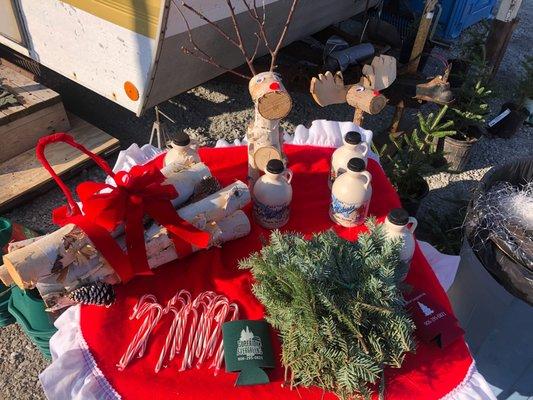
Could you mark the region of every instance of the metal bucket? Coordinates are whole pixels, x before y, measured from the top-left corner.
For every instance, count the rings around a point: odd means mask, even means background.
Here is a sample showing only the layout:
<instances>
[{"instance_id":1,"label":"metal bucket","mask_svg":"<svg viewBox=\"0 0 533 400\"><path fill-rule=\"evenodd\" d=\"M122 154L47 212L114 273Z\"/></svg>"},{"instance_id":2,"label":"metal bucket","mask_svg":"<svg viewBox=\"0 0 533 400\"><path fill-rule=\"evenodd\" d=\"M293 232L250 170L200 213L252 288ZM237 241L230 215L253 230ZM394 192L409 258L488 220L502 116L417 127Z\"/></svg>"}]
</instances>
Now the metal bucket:
<instances>
[{"instance_id":1,"label":"metal bucket","mask_svg":"<svg viewBox=\"0 0 533 400\"><path fill-rule=\"evenodd\" d=\"M530 399L533 393L533 307L512 295L497 282L481 263L465 239L460 255L461 259L455 280L448 292L455 314L466 333L465 338L479 370L490 385L498 399Z\"/></svg>"}]
</instances>

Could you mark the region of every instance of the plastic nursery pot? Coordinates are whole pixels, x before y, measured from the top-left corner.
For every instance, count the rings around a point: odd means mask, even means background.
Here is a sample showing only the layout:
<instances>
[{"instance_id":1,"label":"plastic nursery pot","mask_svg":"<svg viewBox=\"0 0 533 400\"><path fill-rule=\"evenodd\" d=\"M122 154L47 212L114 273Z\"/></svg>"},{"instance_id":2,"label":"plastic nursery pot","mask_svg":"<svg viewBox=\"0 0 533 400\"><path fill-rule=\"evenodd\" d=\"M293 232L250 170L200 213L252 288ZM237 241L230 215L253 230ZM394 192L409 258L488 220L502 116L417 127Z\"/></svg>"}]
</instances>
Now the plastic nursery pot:
<instances>
[{"instance_id":1,"label":"plastic nursery pot","mask_svg":"<svg viewBox=\"0 0 533 400\"><path fill-rule=\"evenodd\" d=\"M493 120L488 122L487 131L493 136L507 139L513 136L523 124L526 119L530 116L530 112L525 107L521 108L515 103L508 102L503 104L498 115Z\"/></svg>"},{"instance_id":2,"label":"plastic nursery pot","mask_svg":"<svg viewBox=\"0 0 533 400\"><path fill-rule=\"evenodd\" d=\"M406 194L400 193L400 199L402 206L410 215L415 216L418 210L422 200L426 197L429 192L429 186L427 182L420 176L416 179L417 183L416 185L419 189L417 193L408 195Z\"/></svg>"},{"instance_id":3,"label":"plastic nursery pot","mask_svg":"<svg viewBox=\"0 0 533 400\"><path fill-rule=\"evenodd\" d=\"M469 159L472 147L478 140L481 136L481 132L476 126L469 126L464 134L460 133L453 136L446 137L444 141L443 149L445 157L449 164L449 171L454 172L462 172L464 169Z\"/></svg>"}]
</instances>

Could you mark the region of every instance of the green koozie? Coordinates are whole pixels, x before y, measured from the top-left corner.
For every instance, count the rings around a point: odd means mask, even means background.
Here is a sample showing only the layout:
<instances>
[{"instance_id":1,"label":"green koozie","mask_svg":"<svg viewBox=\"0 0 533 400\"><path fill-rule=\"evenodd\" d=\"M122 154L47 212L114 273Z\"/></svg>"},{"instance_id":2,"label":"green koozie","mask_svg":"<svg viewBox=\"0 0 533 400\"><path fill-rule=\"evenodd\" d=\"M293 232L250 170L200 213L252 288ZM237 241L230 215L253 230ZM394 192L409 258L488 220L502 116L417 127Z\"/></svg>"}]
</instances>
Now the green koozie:
<instances>
[{"instance_id":1,"label":"green koozie","mask_svg":"<svg viewBox=\"0 0 533 400\"><path fill-rule=\"evenodd\" d=\"M226 371L230 372L241 371L236 382L237 386L269 383L269 379L267 374L262 368L274 368L274 357L271 342L269 324L263 320L239 320L225 323L222 328L223 334L223 342Z\"/></svg>"}]
</instances>

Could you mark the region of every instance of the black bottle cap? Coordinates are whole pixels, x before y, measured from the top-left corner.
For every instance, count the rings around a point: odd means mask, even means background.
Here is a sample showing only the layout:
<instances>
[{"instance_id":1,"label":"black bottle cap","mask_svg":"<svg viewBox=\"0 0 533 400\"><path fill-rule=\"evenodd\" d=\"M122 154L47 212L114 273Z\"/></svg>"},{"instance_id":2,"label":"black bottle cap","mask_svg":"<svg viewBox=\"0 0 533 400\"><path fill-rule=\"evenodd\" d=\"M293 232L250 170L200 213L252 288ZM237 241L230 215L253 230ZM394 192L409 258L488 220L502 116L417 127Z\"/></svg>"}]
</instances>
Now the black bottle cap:
<instances>
[{"instance_id":1,"label":"black bottle cap","mask_svg":"<svg viewBox=\"0 0 533 400\"><path fill-rule=\"evenodd\" d=\"M389 221L390 222L395 225L402 226L406 225L409 221L409 215L406 210L405 210L401 208L395 208L389 212L388 217L387 217Z\"/></svg>"},{"instance_id":2,"label":"black bottle cap","mask_svg":"<svg viewBox=\"0 0 533 400\"><path fill-rule=\"evenodd\" d=\"M355 131L350 131L348 132L347 132L344 139L346 142L346 143L354 145L360 144L362 140L361 135L359 132Z\"/></svg>"},{"instance_id":3,"label":"black bottle cap","mask_svg":"<svg viewBox=\"0 0 533 400\"><path fill-rule=\"evenodd\" d=\"M360 158L355 157L350 159L347 166L350 171L359 172L361 172L365 170L365 164L364 160Z\"/></svg>"},{"instance_id":4,"label":"black bottle cap","mask_svg":"<svg viewBox=\"0 0 533 400\"><path fill-rule=\"evenodd\" d=\"M285 169L285 167L282 161L278 159L272 159L268 161L266 168L267 172L274 174L281 174Z\"/></svg>"},{"instance_id":5,"label":"black bottle cap","mask_svg":"<svg viewBox=\"0 0 533 400\"><path fill-rule=\"evenodd\" d=\"M173 141L176 145L181 146L186 146L190 144L190 137L184 132L179 132Z\"/></svg>"}]
</instances>

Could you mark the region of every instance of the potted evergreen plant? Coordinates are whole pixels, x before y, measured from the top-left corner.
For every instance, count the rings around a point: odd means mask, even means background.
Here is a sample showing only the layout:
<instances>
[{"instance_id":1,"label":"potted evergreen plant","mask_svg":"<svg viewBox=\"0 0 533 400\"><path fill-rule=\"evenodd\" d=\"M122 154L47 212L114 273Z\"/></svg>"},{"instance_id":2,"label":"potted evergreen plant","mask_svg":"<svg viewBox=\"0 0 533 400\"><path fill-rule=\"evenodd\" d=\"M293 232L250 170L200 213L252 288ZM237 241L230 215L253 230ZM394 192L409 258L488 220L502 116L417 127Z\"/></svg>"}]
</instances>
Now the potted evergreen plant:
<instances>
[{"instance_id":1,"label":"potted evergreen plant","mask_svg":"<svg viewBox=\"0 0 533 400\"><path fill-rule=\"evenodd\" d=\"M447 61L451 66L451 70L449 78L449 83L452 88L461 88L470 75L485 76L489 76L489 70L486 61L486 42L489 31L489 24L485 21L480 22L466 31L465 39L460 48L459 57Z\"/></svg>"},{"instance_id":2,"label":"potted evergreen plant","mask_svg":"<svg viewBox=\"0 0 533 400\"><path fill-rule=\"evenodd\" d=\"M527 119L533 122L531 115L533 111L533 56L525 56L521 64L523 70L522 75L517 85L515 93L518 93L518 98L513 101L506 102L501 106L500 113L487 124L487 130L492 136L496 136L502 138L509 138L513 136Z\"/></svg>"},{"instance_id":3,"label":"potted evergreen plant","mask_svg":"<svg viewBox=\"0 0 533 400\"><path fill-rule=\"evenodd\" d=\"M469 158L472 147L482 135L486 115L489 111L489 107L486 101L492 92L486 88L481 77L473 84L469 81L465 82L456 98L456 102L452 108L448 111L448 117L455 122L456 134L445 137L443 149L445 158L449 163L449 171L459 172L463 171Z\"/></svg>"},{"instance_id":4,"label":"potted evergreen plant","mask_svg":"<svg viewBox=\"0 0 533 400\"><path fill-rule=\"evenodd\" d=\"M384 170L399 194L403 206L411 215L415 215L422 200L429 193L429 186L423 177L428 174L446 170L448 166L447 162L443 155L442 149L438 145L438 141L457 133L452 129L454 122L450 120L442 122L448 110L448 106L442 106L437 114L431 113L426 116L418 112L418 119L419 125L410 133L405 133L397 138L390 136L390 141L394 146L390 150L386 144L378 152L382 160Z\"/></svg>"}]
</instances>

